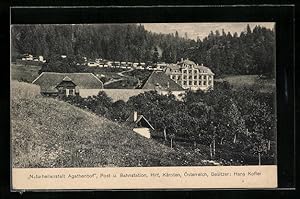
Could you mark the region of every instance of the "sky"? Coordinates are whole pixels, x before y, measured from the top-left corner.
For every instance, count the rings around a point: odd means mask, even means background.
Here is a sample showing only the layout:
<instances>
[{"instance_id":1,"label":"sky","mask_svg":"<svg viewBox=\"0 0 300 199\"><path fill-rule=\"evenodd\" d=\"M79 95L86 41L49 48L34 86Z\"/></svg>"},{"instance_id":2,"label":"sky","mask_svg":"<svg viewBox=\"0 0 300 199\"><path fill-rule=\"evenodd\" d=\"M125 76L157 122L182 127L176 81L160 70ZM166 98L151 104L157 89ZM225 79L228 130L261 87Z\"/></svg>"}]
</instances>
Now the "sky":
<instances>
[{"instance_id":1,"label":"sky","mask_svg":"<svg viewBox=\"0 0 300 199\"><path fill-rule=\"evenodd\" d=\"M177 30L179 35L179 36L184 37L186 31L188 38L196 40L198 35L201 40L208 35L211 31L215 32L217 29L221 33L223 28L226 33L230 31L232 35L235 32L239 33L246 30L247 23L248 24L249 24L251 29L254 30L253 29L256 25L260 25L260 26L272 29L275 25L275 23L271 22L242 22L236 23L237 22L233 23L145 23L143 24L146 30L153 32L160 33L168 34L169 33L174 33L174 35Z\"/></svg>"}]
</instances>

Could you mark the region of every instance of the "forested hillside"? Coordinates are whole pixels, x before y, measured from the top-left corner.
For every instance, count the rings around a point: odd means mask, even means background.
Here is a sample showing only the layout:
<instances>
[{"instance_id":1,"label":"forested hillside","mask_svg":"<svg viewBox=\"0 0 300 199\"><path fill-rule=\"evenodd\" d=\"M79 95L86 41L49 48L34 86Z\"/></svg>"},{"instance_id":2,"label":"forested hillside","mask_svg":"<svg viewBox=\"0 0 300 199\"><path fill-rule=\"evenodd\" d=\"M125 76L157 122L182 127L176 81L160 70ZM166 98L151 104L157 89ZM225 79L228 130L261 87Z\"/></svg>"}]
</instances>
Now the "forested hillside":
<instances>
[{"instance_id":1,"label":"forested hillside","mask_svg":"<svg viewBox=\"0 0 300 199\"><path fill-rule=\"evenodd\" d=\"M198 63L202 63L210 67L217 75L232 74L264 74L269 76L273 76L275 57L275 31L257 25L252 31L249 26L245 27L245 31L240 34L221 31L211 32L206 38L197 41L185 38L179 37L177 32L170 34L160 34L149 32L141 25L131 24L115 25L101 25L17 25L12 27L12 51L13 59L25 53L30 53L34 55L43 55L47 60L56 55L63 55L84 56L92 59L97 58L102 58L120 61L148 62L154 62L161 61L169 63L173 63L177 61L181 58L189 58Z\"/></svg>"}]
</instances>

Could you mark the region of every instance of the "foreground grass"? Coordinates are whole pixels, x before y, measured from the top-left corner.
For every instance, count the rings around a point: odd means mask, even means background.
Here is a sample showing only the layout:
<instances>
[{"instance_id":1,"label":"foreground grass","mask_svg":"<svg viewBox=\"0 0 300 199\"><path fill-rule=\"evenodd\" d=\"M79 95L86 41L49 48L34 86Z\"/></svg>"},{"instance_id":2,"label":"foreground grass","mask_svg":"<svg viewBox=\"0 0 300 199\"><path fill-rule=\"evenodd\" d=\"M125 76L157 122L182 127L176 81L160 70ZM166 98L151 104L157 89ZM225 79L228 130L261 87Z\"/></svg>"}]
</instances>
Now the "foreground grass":
<instances>
[{"instance_id":1,"label":"foreground grass","mask_svg":"<svg viewBox=\"0 0 300 199\"><path fill-rule=\"evenodd\" d=\"M66 103L50 98L45 98L37 95L32 92L33 96L24 95L20 92L18 97L12 97L11 117L12 121L12 162L14 167L91 167L152 166L203 165L202 159L206 159L198 152L192 153L180 148L176 149L171 149L151 139L145 138L135 133L125 126L95 115L87 111L78 108ZM13 82L15 88L23 88L24 90L37 89L31 85L23 83Z\"/></svg>"}]
</instances>

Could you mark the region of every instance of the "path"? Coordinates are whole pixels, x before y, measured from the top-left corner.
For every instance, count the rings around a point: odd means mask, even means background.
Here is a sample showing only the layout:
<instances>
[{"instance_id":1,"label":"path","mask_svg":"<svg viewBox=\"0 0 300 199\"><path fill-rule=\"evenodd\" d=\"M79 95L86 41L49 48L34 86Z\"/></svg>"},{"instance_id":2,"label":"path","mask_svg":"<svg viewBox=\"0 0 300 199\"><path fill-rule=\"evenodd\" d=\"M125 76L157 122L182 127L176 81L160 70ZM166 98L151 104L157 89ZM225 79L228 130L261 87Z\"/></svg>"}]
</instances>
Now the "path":
<instances>
[{"instance_id":1,"label":"path","mask_svg":"<svg viewBox=\"0 0 300 199\"><path fill-rule=\"evenodd\" d=\"M129 76L122 74L125 73L135 70L132 68L131 68L128 70L117 73L119 76L123 77L127 77Z\"/></svg>"},{"instance_id":2,"label":"path","mask_svg":"<svg viewBox=\"0 0 300 199\"><path fill-rule=\"evenodd\" d=\"M116 82L124 80L124 78L129 77L126 75L124 75L124 73L129 72L135 69L132 68L128 70L127 70L117 73L117 75L118 75L123 78L117 79L112 79L107 82L104 83L104 85L106 85Z\"/></svg>"}]
</instances>

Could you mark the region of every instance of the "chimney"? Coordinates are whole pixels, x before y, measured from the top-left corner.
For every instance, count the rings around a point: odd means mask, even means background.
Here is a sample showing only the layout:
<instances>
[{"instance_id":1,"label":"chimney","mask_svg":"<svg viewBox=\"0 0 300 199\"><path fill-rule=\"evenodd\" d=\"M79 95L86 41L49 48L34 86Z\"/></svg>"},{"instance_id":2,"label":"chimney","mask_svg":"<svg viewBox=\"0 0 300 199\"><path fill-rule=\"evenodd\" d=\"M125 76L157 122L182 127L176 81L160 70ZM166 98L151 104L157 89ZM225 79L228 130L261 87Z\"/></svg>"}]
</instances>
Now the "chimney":
<instances>
[{"instance_id":1,"label":"chimney","mask_svg":"<svg viewBox=\"0 0 300 199\"><path fill-rule=\"evenodd\" d=\"M183 62L183 58L181 58L181 62Z\"/></svg>"},{"instance_id":2,"label":"chimney","mask_svg":"<svg viewBox=\"0 0 300 199\"><path fill-rule=\"evenodd\" d=\"M137 121L137 117L138 117L137 111L134 111L133 114L133 120L134 122Z\"/></svg>"}]
</instances>

